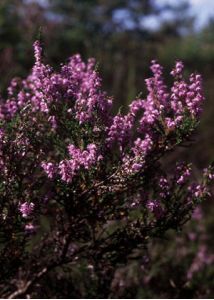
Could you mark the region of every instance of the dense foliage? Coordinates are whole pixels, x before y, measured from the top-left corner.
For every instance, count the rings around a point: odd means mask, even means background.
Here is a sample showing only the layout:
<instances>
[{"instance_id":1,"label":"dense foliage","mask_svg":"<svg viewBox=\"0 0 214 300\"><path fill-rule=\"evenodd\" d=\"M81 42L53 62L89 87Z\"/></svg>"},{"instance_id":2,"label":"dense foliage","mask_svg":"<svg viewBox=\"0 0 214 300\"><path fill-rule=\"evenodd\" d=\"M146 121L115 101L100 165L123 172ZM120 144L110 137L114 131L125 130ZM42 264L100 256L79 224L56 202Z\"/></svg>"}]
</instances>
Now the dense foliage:
<instances>
[{"instance_id":1,"label":"dense foliage","mask_svg":"<svg viewBox=\"0 0 214 300\"><path fill-rule=\"evenodd\" d=\"M113 297L122 280L120 268L127 265L130 261L140 257L142 271L149 256L147 244L157 237L162 237L170 229L180 230L192 214L199 203L210 196L209 185L214 176L212 166L204 169L201 180L195 180L191 172L191 165L184 162L176 162L172 171L166 170L164 159L180 145L186 145L198 123L204 98L199 74L191 74L188 80L184 79L182 62L177 61L171 73L172 81L171 87L165 86L162 68L156 61L152 61L151 68L152 76L146 80L147 95L145 99L137 98L130 105L127 114L123 114L119 111L115 116L112 112L112 101L101 88L101 82L94 60L90 59L85 64L79 55L73 56L57 70L43 63L41 46L38 41L34 43L35 63L29 76L25 80L14 79L8 89L8 97L2 103L0 108L1 126L0 159L1 172L0 179L0 228L1 254L0 259L2 267L0 278L1 296L13 298L20 297Z\"/></svg>"}]
</instances>

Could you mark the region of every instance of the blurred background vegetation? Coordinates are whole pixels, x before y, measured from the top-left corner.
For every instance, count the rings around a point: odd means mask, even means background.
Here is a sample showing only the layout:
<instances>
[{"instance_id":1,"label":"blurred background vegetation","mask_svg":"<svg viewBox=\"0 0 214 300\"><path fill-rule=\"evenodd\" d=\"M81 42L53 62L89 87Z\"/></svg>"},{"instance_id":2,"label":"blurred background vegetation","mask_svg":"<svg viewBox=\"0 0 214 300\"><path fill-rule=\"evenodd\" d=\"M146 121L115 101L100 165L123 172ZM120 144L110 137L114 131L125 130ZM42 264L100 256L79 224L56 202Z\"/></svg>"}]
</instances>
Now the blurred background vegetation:
<instances>
[{"instance_id":1,"label":"blurred background vegetation","mask_svg":"<svg viewBox=\"0 0 214 300\"><path fill-rule=\"evenodd\" d=\"M183 0L70 0L0 0L0 86L1 94L5 99L7 85L12 78L19 76L23 77L27 75L33 63L32 43L39 38L45 46L44 55L47 62L56 67L70 56L78 52L86 59L90 57L95 57L99 67L105 90L115 98L115 111L121 107L125 111L129 103L140 94L145 97L145 88L144 81L149 75L149 64L152 59L157 59L165 68L167 82L171 83L168 74L176 59L184 60L187 75L191 72L198 71L203 75L206 98L202 120L198 133L194 137L196 143L192 145L190 149L179 150L180 155L194 162L197 168L202 168L214 158L214 90L213 86L214 76L214 13L202 25L198 25L197 13L194 16L193 3L204 2L202 8L209 9L210 0ZM205 204L205 217L208 221L210 235L214 228L212 216L213 209L211 204ZM214 253L212 243L209 243L210 252ZM174 284L169 283L172 289Z\"/></svg>"}]
</instances>

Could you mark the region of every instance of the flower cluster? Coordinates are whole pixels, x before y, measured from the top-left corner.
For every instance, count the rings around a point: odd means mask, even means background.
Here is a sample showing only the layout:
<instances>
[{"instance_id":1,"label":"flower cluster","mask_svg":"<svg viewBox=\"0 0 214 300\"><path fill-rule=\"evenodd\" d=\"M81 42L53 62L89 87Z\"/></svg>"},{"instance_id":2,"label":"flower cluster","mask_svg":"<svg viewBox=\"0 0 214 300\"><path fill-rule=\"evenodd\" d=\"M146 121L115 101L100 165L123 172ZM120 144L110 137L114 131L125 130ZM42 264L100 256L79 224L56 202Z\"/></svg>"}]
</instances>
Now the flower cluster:
<instances>
[{"instance_id":1,"label":"flower cluster","mask_svg":"<svg viewBox=\"0 0 214 300\"><path fill-rule=\"evenodd\" d=\"M88 144L87 146L87 150L82 151L74 146L75 145L69 145L68 148L69 153L72 158L73 159L68 160L64 160L59 163L59 172L61 176L62 180L67 181L65 182L70 182L77 172L81 167L87 170L100 159L102 159L101 155L100 154L98 158L97 152L97 148L95 144Z\"/></svg>"},{"instance_id":2,"label":"flower cluster","mask_svg":"<svg viewBox=\"0 0 214 300\"><path fill-rule=\"evenodd\" d=\"M29 104L31 105L33 111L40 111L50 116L49 119L56 127L55 115L51 115L51 106L55 105L61 101L75 112L75 117L81 123L94 119L94 109L98 110L100 118L102 115L102 122L106 118L107 112L111 106L111 99L106 99L106 94L100 91L101 82L94 68L95 63L93 59L89 59L88 64L83 63L79 55L73 56L67 65L63 65L59 73L54 72L52 68L48 65L44 65L41 60L41 54L42 50L38 40L34 44L34 49L36 62L31 73L26 80L22 81L20 91L17 90L18 82L13 80L8 90L9 92L9 97L6 102L1 108L1 112L2 118L12 118L17 111Z\"/></svg>"},{"instance_id":3,"label":"flower cluster","mask_svg":"<svg viewBox=\"0 0 214 300\"><path fill-rule=\"evenodd\" d=\"M93 165L103 158L102 155L98 155L97 150L97 146L94 144L89 144L87 145L87 149L82 151L82 150L76 147L72 144L68 145L68 150L70 157L71 155L71 159L67 159L60 161L58 165L50 162L43 162L41 163L41 167L42 167L49 178L54 178L57 174L60 175L62 180L68 183L72 181L72 179L77 173L81 168L87 170Z\"/></svg>"},{"instance_id":4,"label":"flower cluster","mask_svg":"<svg viewBox=\"0 0 214 300\"><path fill-rule=\"evenodd\" d=\"M19 209L21 213L23 218L26 218L31 215L34 209L34 205L35 207L34 203L30 202L31 203L25 202L21 204L20 205Z\"/></svg>"}]
</instances>

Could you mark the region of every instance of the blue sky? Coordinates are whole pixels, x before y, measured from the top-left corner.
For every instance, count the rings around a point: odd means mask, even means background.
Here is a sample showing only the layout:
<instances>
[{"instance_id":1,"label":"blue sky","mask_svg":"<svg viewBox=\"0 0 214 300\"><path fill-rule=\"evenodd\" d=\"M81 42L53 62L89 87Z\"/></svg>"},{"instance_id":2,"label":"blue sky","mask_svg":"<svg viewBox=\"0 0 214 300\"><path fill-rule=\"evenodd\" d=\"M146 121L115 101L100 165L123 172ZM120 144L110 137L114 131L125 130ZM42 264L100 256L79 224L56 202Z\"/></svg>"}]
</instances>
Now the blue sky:
<instances>
[{"instance_id":1,"label":"blue sky","mask_svg":"<svg viewBox=\"0 0 214 300\"><path fill-rule=\"evenodd\" d=\"M210 17L214 16L214 0L188 0L188 1L190 5L190 13L196 16L196 28L201 28L204 24L205 26ZM182 0L156 0L156 3L161 5L162 4L168 3L174 5L172 4L177 4Z\"/></svg>"},{"instance_id":2,"label":"blue sky","mask_svg":"<svg viewBox=\"0 0 214 300\"><path fill-rule=\"evenodd\" d=\"M214 17L214 0L186 0L188 3L189 1L190 7L189 12L190 16L195 16L195 30L199 30L205 25L206 25L209 20L210 17ZM168 11L166 11L161 14L161 17L154 16L150 16L143 18L142 22L142 26L148 28L152 30L159 28L161 19L164 20L169 20L173 18L172 14ZM125 22L124 23L124 25L128 27L132 27L132 23L130 23L129 19L129 15L127 11L123 10L119 10L115 15L115 18L119 21ZM155 4L161 7L166 4L175 5L175 6L179 5L182 1L185 1L185 0L154 0Z\"/></svg>"},{"instance_id":3,"label":"blue sky","mask_svg":"<svg viewBox=\"0 0 214 300\"><path fill-rule=\"evenodd\" d=\"M210 17L214 16L214 0L189 0L190 5L191 3L191 8L192 12L196 14L197 18L197 25L200 26L201 26L205 25L209 18Z\"/></svg>"},{"instance_id":4,"label":"blue sky","mask_svg":"<svg viewBox=\"0 0 214 300\"><path fill-rule=\"evenodd\" d=\"M192 14L196 16L196 21L195 26L196 24L196 29L200 29L202 27L206 24L210 17L214 16L214 0L186 0L189 2L190 6L190 14ZM178 4L183 1L181 0L154 0L154 2L161 6L168 3L174 5ZM146 23L146 26L153 28L160 26L156 17L149 17ZM47 1L48 0L24 0L27 1L36 1L44 5ZM123 13L116 16L120 18L124 18L124 11ZM170 16L166 14L165 16L166 18L170 18Z\"/></svg>"}]
</instances>

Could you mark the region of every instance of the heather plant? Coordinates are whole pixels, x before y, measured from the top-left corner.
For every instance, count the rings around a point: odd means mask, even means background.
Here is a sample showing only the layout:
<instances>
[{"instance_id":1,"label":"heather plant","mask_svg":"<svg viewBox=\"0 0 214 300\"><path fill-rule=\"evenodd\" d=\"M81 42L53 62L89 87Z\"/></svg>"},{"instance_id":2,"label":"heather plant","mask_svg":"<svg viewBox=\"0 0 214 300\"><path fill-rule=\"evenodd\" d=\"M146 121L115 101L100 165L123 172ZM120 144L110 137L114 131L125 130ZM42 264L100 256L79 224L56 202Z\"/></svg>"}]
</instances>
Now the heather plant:
<instances>
[{"instance_id":1,"label":"heather plant","mask_svg":"<svg viewBox=\"0 0 214 300\"><path fill-rule=\"evenodd\" d=\"M123 114L119 111L115 116L112 112L112 99L102 91L101 82L94 60L90 59L85 64L79 55L73 56L57 70L53 70L49 65L43 62L41 45L37 40L34 45L35 63L29 76L23 80L17 78L12 81L8 89L8 99L1 100L0 113L1 124L0 139L0 223L1 254L0 259L2 268L0 278L1 296L13 298L20 297L114 297L115 282L120 282L120 268L127 266L130 261L140 260L143 270L149 255L147 246L157 237L162 238L169 229L180 230L189 219L199 203L210 196L209 187L214 175L212 165L203 170L200 181L194 179L189 162L176 162L172 172L166 170L164 159L179 146L186 145L198 124L204 98L199 74L191 74L188 80L183 77L183 62L177 61L171 73L173 83L171 87L165 86L162 67L154 60L151 64L151 77L145 81L148 94L145 99L137 98L130 105L127 113Z\"/></svg>"},{"instance_id":2,"label":"heather plant","mask_svg":"<svg viewBox=\"0 0 214 300\"><path fill-rule=\"evenodd\" d=\"M147 298L152 299L156 298L179 299L188 298L193 299L212 298L213 292L214 275L213 264L214 260L212 235L213 229L213 221L210 213L210 217L205 217L206 210L212 211L212 203L206 202L196 208L192 216L192 220L185 225L182 231L178 233L170 231L166 234L165 238L160 241L152 242L148 243L149 258L145 261L144 265L140 264L135 261L131 261L125 266L118 268L116 273L112 282L112 288L114 292L114 296L120 298Z\"/></svg>"}]
</instances>

